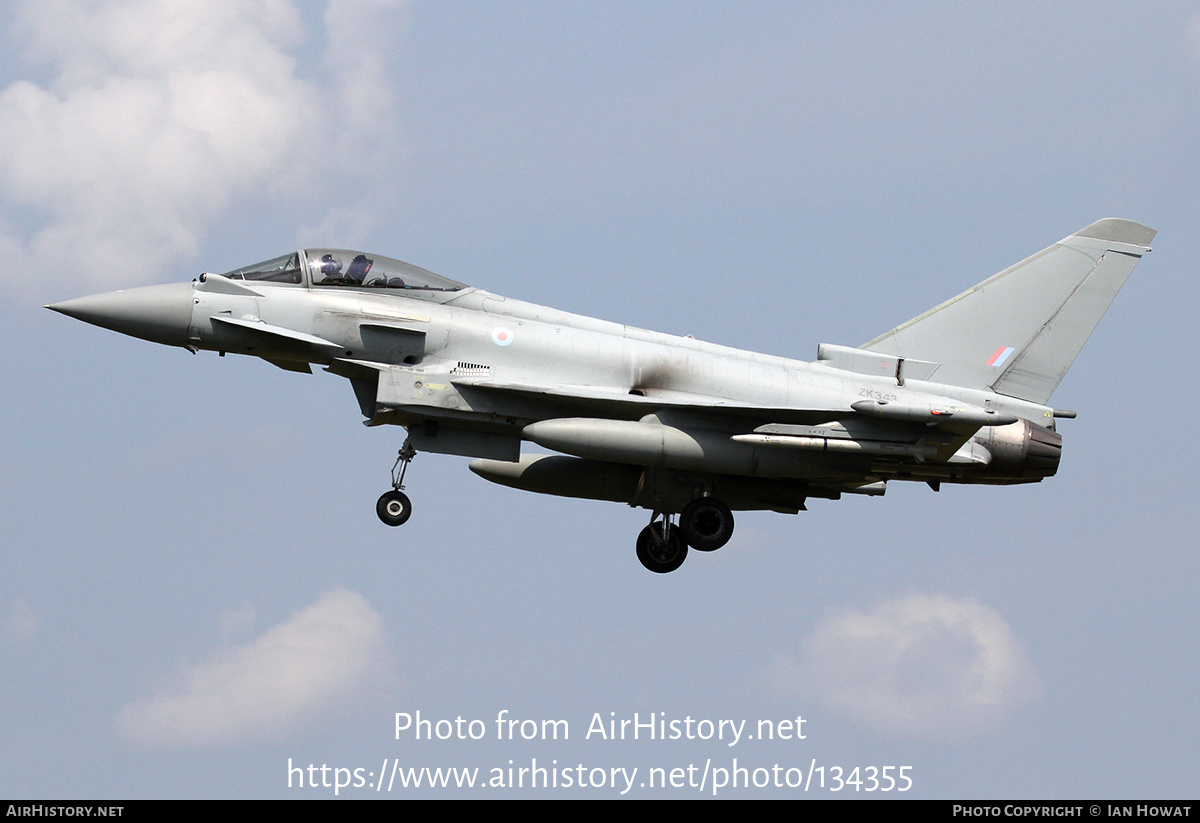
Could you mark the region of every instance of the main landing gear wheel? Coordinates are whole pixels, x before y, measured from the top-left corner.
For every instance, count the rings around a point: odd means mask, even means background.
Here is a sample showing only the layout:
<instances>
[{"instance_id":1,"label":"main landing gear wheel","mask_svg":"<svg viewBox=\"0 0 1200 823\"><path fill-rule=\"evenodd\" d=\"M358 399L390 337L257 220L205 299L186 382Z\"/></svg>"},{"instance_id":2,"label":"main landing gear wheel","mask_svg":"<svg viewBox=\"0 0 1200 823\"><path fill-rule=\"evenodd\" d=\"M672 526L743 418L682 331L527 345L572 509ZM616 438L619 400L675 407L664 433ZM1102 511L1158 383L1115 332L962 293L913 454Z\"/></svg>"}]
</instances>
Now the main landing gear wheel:
<instances>
[{"instance_id":1,"label":"main landing gear wheel","mask_svg":"<svg viewBox=\"0 0 1200 823\"><path fill-rule=\"evenodd\" d=\"M649 525L642 530L637 538L636 551L639 561L649 570L656 573L668 573L677 569L686 560L687 546L679 529L668 525L666 536L663 535L663 525L657 522Z\"/></svg>"},{"instance_id":2,"label":"main landing gear wheel","mask_svg":"<svg viewBox=\"0 0 1200 823\"><path fill-rule=\"evenodd\" d=\"M711 497L703 497L691 501L684 509L680 516L679 530L688 544L693 548L700 551L714 551L724 546L730 539L734 530L734 520L730 508L719 500Z\"/></svg>"},{"instance_id":3,"label":"main landing gear wheel","mask_svg":"<svg viewBox=\"0 0 1200 823\"><path fill-rule=\"evenodd\" d=\"M400 526L408 520L412 512L412 503L406 494L398 490L391 490L383 494L378 500L376 510L381 521L388 526Z\"/></svg>"}]
</instances>

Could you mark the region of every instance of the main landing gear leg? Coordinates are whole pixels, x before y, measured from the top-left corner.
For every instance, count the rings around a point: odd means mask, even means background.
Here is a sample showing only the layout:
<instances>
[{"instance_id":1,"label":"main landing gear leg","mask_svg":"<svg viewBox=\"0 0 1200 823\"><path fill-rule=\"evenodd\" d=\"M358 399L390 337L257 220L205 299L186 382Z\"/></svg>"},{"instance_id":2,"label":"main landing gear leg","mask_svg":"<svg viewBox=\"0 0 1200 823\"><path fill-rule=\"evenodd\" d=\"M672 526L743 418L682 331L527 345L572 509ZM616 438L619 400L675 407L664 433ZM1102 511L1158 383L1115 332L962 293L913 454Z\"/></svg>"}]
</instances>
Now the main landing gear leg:
<instances>
[{"instance_id":1,"label":"main landing gear leg","mask_svg":"<svg viewBox=\"0 0 1200 823\"><path fill-rule=\"evenodd\" d=\"M416 455L416 451L407 438L401 448L392 470L392 490L384 493L378 500L376 510L381 521L390 526L400 526L408 520L412 512L412 505L410 499L402 490L404 477L410 462Z\"/></svg>"},{"instance_id":2,"label":"main landing gear leg","mask_svg":"<svg viewBox=\"0 0 1200 823\"><path fill-rule=\"evenodd\" d=\"M668 573L678 568L686 560L687 544L678 526L672 523L672 515L666 513L654 512L649 525L642 530L637 539L636 552L639 560L648 570L658 573Z\"/></svg>"}]
</instances>

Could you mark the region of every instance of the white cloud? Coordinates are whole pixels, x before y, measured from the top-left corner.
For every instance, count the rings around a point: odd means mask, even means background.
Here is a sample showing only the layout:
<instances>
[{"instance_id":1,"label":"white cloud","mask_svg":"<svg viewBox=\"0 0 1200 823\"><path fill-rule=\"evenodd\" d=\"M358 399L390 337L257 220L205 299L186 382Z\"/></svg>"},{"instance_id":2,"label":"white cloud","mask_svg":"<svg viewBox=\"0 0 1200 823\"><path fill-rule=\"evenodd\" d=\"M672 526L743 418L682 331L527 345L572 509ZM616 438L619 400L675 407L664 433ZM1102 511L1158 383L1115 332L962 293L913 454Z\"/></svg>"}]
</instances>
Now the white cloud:
<instances>
[{"instance_id":1,"label":"white cloud","mask_svg":"<svg viewBox=\"0 0 1200 823\"><path fill-rule=\"evenodd\" d=\"M360 594L333 588L310 606L245 645L224 650L202 662L181 667L176 687L136 701L121 710L115 723L120 734L142 744L186 746L240 742L280 734L306 718L330 708L337 698L361 686L378 663L384 647L380 617Z\"/></svg>"},{"instance_id":2,"label":"white cloud","mask_svg":"<svg viewBox=\"0 0 1200 823\"><path fill-rule=\"evenodd\" d=\"M378 142L388 137L388 130L380 127L392 119L391 110L396 104L389 75L388 54L397 50L402 32L395 10L400 7L399 0L330 0L325 16L325 30L328 40L324 53L324 66L335 79L334 85L341 91L338 101L340 107L337 149L342 162L367 174L378 173L377 164L381 161ZM394 144L388 147L391 152L397 150Z\"/></svg>"},{"instance_id":3,"label":"white cloud","mask_svg":"<svg viewBox=\"0 0 1200 823\"><path fill-rule=\"evenodd\" d=\"M992 726L1016 707L1030 701L1038 691L1038 680L1029 659L1006 623L993 611L973 601L944 596L914 594L881 603L869 612L849 611L824 620L804 642L800 660L781 654L766 678L776 689L814 691L821 700L848 718L869 728L913 736L967 736Z\"/></svg>"},{"instance_id":4,"label":"white cloud","mask_svg":"<svg viewBox=\"0 0 1200 823\"><path fill-rule=\"evenodd\" d=\"M394 138L394 102L386 92L387 40L360 29L360 41L350 50L345 29L374 19L378 30L388 31L376 17L395 8L384 0L332 0L327 25L307 44L301 18L292 0L108 0L83 3L64 0L39 0L21 5L16 25L31 57L50 65L54 79L44 86L22 79L0 90L0 198L24 231L9 230L0 243L13 272L34 265L111 286L158 277L169 262L195 254L209 225L232 204L300 198L312 180L345 171L361 173L367 148ZM339 66L320 83L318 65ZM339 150L347 133L355 135L351 148Z\"/></svg>"}]
</instances>

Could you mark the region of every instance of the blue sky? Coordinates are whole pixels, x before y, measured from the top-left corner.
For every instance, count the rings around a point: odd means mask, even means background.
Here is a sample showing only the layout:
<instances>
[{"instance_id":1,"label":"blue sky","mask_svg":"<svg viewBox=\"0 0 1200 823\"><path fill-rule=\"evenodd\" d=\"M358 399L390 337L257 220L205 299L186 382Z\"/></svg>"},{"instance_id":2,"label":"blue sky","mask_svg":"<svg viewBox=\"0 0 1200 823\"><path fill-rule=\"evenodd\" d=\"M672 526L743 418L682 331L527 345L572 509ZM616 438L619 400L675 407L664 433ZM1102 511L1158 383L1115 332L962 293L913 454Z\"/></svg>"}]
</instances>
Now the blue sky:
<instances>
[{"instance_id":1,"label":"blue sky","mask_svg":"<svg viewBox=\"0 0 1200 823\"><path fill-rule=\"evenodd\" d=\"M61 797L329 797L333 790L288 788L288 765L478 767L538 764L591 768L768 767L911 767L913 797L1172 797L1196 795L1195 445L1188 412L1200 399L1194 374L1200 49L1198 4L1002 4L454 3L100 0L19 4L0 69L0 296L6 491L0 505L0 796ZM648 514L616 504L539 497L483 483L457 457L419 455L407 478L416 513L402 530L381 526L372 511L404 432L363 428L351 390L339 377L289 374L254 359L186 353L115 335L42 310L43 303L136 284L184 280L309 246L363 247L505 295L625 323L808 360L821 342L857 345L1099 218L1136 218L1161 232L1052 400L1080 416L1061 425L1065 454L1057 477L1027 488L892 487L885 497L813 502L801 515L742 514L732 544L662 577L637 565L633 543ZM585 740L592 717L805 721L805 740ZM484 740L396 740L394 715L486 720ZM504 709L514 718L568 720L568 741L496 741L494 719ZM581 789L393 790L392 796L620 796L611 785ZM634 797L694 797L697 788L634 788ZM804 793L768 787L722 790L731 798Z\"/></svg>"}]
</instances>

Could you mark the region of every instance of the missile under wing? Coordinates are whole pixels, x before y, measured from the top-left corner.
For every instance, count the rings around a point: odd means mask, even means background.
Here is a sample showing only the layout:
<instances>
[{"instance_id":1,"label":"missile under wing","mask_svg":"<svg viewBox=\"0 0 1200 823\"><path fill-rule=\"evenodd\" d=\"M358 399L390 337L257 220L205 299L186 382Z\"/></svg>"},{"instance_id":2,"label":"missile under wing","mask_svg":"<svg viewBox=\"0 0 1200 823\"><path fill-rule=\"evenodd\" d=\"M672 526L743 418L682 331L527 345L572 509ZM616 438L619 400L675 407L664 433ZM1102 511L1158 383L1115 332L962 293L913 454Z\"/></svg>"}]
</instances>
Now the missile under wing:
<instances>
[{"instance_id":1,"label":"missile under wing","mask_svg":"<svg viewBox=\"0 0 1200 823\"><path fill-rule=\"evenodd\" d=\"M810 498L837 499L844 494L882 495L891 481L1002 484L1035 483L1056 473L1063 445L1055 421L1075 414L1046 405L1068 368L1156 233L1134 221L1105 218L859 347L821 344L814 362L802 362L629 327L494 295L388 257L338 249L306 249L222 274L203 274L191 283L139 288L65 301L48 308L106 328L167 345L256 356L287 370L309 374L314 363L350 381L367 426L399 425L408 431L376 513L386 525L401 526L413 511L403 483L410 462L419 451L474 457L470 469L488 480L527 491L625 503L653 512L636 542L640 562L655 573L676 570L689 550L718 550L732 537L735 509L798 513ZM556 454L523 454L524 443L533 443Z\"/></svg>"}]
</instances>

